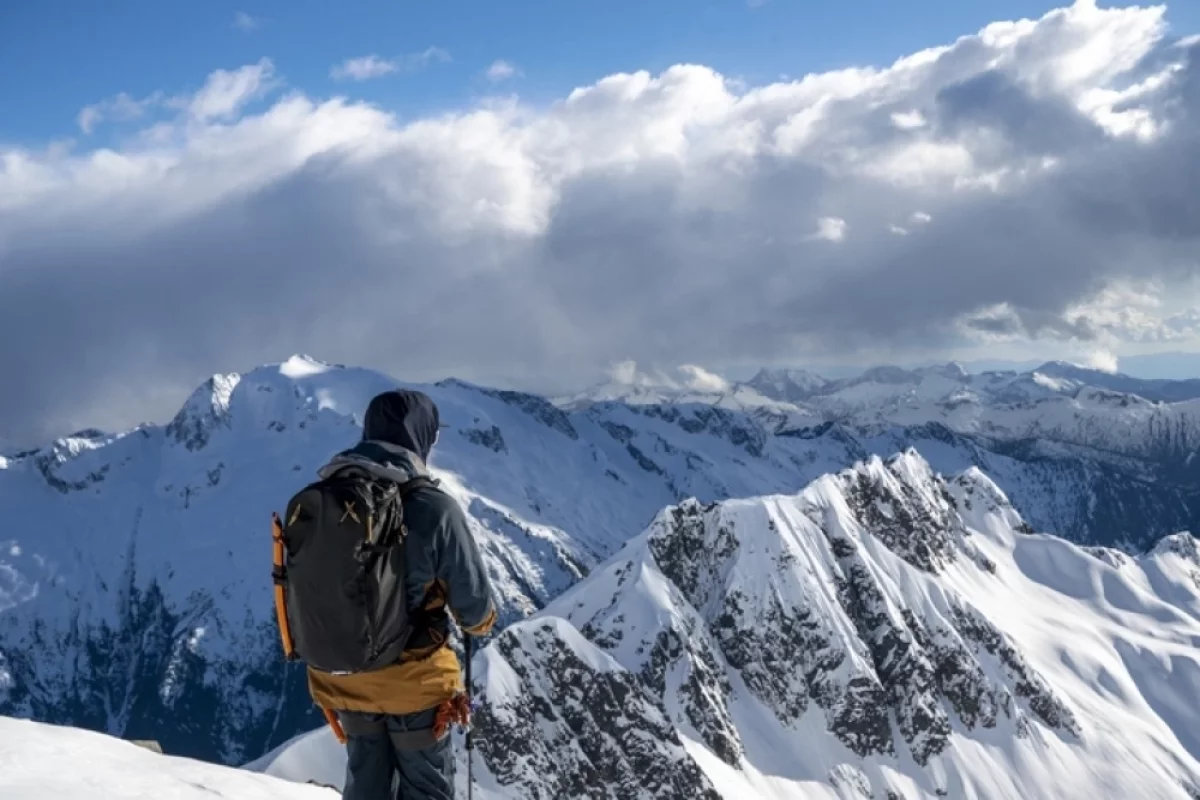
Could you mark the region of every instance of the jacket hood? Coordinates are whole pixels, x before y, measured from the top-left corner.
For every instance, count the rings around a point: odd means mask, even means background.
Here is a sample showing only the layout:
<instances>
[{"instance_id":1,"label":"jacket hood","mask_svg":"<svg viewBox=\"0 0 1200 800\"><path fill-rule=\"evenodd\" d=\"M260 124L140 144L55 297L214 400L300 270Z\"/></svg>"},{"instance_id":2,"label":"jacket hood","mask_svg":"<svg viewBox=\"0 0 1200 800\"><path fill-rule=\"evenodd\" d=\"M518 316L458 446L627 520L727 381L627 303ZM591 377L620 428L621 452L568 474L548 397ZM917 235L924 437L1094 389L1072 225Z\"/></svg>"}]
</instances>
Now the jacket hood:
<instances>
[{"instance_id":1,"label":"jacket hood","mask_svg":"<svg viewBox=\"0 0 1200 800\"><path fill-rule=\"evenodd\" d=\"M364 417L362 440L392 444L416 454L422 462L426 462L437 438L440 422L437 406L429 396L419 391L397 389L379 394L371 400Z\"/></svg>"},{"instance_id":2,"label":"jacket hood","mask_svg":"<svg viewBox=\"0 0 1200 800\"><path fill-rule=\"evenodd\" d=\"M378 477L400 483L404 483L416 477L429 475L425 462L415 453L407 449L387 442L375 441L364 441L352 448L337 454L326 464L318 470L318 477L325 480L339 470L348 467L358 467Z\"/></svg>"}]
</instances>

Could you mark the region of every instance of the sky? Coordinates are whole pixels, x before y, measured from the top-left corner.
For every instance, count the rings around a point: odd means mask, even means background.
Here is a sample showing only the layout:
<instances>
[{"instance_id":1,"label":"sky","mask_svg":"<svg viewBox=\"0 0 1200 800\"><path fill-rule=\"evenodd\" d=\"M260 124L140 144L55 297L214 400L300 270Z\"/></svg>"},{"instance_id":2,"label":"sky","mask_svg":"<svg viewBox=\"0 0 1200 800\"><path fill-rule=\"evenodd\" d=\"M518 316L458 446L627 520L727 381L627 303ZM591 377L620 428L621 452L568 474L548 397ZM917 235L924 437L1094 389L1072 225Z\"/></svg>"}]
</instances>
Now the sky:
<instances>
[{"instance_id":1,"label":"sky","mask_svg":"<svg viewBox=\"0 0 1200 800\"><path fill-rule=\"evenodd\" d=\"M208 373L246 370L296 353L381 368L404 380L464 379L549 392L574 390L629 360L654 369L693 364L731 375L766 366L1068 359L1110 369L1200 348L1200 6L926 0L803 3L780 0L630 3L172 3L0 2L0 408L0 441L35 441L86 426L117 428L168 417Z\"/></svg>"}]
</instances>

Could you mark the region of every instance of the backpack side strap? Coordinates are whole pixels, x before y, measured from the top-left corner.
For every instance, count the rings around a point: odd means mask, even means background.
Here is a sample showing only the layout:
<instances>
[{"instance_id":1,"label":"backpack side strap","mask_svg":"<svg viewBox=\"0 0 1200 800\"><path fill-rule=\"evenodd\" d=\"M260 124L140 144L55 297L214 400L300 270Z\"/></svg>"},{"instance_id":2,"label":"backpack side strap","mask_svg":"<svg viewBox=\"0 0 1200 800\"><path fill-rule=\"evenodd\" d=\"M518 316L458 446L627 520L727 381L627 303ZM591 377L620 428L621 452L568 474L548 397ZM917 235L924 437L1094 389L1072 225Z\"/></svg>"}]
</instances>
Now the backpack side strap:
<instances>
[{"instance_id":1,"label":"backpack side strap","mask_svg":"<svg viewBox=\"0 0 1200 800\"><path fill-rule=\"evenodd\" d=\"M347 740L347 735L335 711L331 709L322 706L321 709L329 727L335 738L339 744L346 744Z\"/></svg>"},{"instance_id":2,"label":"backpack side strap","mask_svg":"<svg viewBox=\"0 0 1200 800\"><path fill-rule=\"evenodd\" d=\"M287 616L286 601L286 581L287 575L284 560L284 550L283 529L281 521L276 513L272 511L272 532L274 596L277 620L285 656L288 661L294 660L296 655Z\"/></svg>"}]
</instances>

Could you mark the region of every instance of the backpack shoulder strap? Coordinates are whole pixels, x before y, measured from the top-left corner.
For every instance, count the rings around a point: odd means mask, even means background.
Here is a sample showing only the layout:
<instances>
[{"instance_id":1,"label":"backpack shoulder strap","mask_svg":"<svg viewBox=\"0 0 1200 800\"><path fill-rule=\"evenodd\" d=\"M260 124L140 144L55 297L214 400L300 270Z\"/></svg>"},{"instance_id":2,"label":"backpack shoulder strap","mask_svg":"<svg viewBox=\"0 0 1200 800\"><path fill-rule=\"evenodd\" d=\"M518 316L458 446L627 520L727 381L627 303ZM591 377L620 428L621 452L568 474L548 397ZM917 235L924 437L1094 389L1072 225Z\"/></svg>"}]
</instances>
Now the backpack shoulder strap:
<instances>
[{"instance_id":1,"label":"backpack shoulder strap","mask_svg":"<svg viewBox=\"0 0 1200 800\"><path fill-rule=\"evenodd\" d=\"M440 485L440 481L428 475L419 475L399 485L399 494L401 498L419 489L427 486L432 488L436 488Z\"/></svg>"}]
</instances>

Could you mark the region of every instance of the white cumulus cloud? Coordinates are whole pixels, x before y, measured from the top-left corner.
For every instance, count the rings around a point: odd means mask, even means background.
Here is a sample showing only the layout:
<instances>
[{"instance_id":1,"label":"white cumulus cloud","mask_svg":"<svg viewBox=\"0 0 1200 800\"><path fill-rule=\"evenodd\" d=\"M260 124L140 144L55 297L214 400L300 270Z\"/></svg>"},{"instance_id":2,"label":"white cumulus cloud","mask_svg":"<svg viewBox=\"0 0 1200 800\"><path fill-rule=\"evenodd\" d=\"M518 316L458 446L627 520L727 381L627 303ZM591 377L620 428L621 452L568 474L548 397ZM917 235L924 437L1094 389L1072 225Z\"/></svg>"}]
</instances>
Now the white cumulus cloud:
<instances>
[{"instance_id":1,"label":"white cumulus cloud","mask_svg":"<svg viewBox=\"0 0 1200 800\"><path fill-rule=\"evenodd\" d=\"M688 364L668 369L644 369L634 360L623 360L611 365L608 370L609 382L613 385L632 388L672 390L687 390L705 393L716 393L729 391L732 387L729 381L720 375L701 366Z\"/></svg>"},{"instance_id":2,"label":"white cumulus cloud","mask_svg":"<svg viewBox=\"0 0 1200 800\"><path fill-rule=\"evenodd\" d=\"M817 231L809 238L834 242L839 242L845 239L848 227L848 223L844 219L836 217L823 217L817 220Z\"/></svg>"},{"instance_id":3,"label":"white cumulus cloud","mask_svg":"<svg viewBox=\"0 0 1200 800\"><path fill-rule=\"evenodd\" d=\"M898 128L904 130L912 130L924 127L927 123L923 115L918 111L901 111L893 112L890 116L893 125Z\"/></svg>"},{"instance_id":4,"label":"white cumulus cloud","mask_svg":"<svg viewBox=\"0 0 1200 800\"><path fill-rule=\"evenodd\" d=\"M143 117L150 108L162 101L161 91L142 99L136 99L123 92L112 98L87 106L80 111L77 117L77 124L83 133L90 134L104 121L132 121Z\"/></svg>"},{"instance_id":5,"label":"white cumulus cloud","mask_svg":"<svg viewBox=\"0 0 1200 800\"><path fill-rule=\"evenodd\" d=\"M1102 371L1115 374L1119 371L1120 358L1114 353L1104 349L1097 349L1089 352L1084 362L1083 366Z\"/></svg>"},{"instance_id":6,"label":"white cumulus cloud","mask_svg":"<svg viewBox=\"0 0 1200 800\"><path fill-rule=\"evenodd\" d=\"M258 29L261 25L261 21L255 17L244 11L239 11L235 13L233 24L235 28L244 32L251 32Z\"/></svg>"},{"instance_id":7,"label":"white cumulus cloud","mask_svg":"<svg viewBox=\"0 0 1200 800\"><path fill-rule=\"evenodd\" d=\"M373 54L366 56L348 59L332 68L330 75L336 80L350 79L359 81L384 76L398 71L399 66L397 61L383 59Z\"/></svg>"},{"instance_id":8,"label":"white cumulus cloud","mask_svg":"<svg viewBox=\"0 0 1200 800\"><path fill-rule=\"evenodd\" d=\"M238 114L244 106L270 88L274 74L274 65L270 59L263 58L259 62L233 70L217 70L210 75L204 85L191 99L188 105L188 111L197 120L203 122L230 118Z\"/></svg>"},{"instance_id":9,"label":"white cumulus cloud","mask_svg":"<svg viewBox=\"0 0 1200 800\"><path fill-rule=\"evenodd\" d=\"M406 73L418 71L435 62L446 62L451 60L449 53L442 48L430 47L422 51L388 59L379 56L375 54L348 59L330 69L330 77L336 80L347 80L362 81L402 72Z\"/></svg>"},{"instance_id":10,"label":"white cumulus cloud","mask_svg":"<svg viewBox=\"0 0 1200 800\"><path fill-rule=\"evenodd\" d=\"M689 389L700 392L723 392L728 391L732 388L730 382L721 376L702 367L695 365L683 365L678 369L683 377L683 384Z\"/></svg>"},{"instance_id":11,"label":"white cumulus cloud","mask_svg":"<svg viewBox=\"0 0 1200 800\"><path fill-rule=\"evenodd\" d=\"M510 62L502 59L493 62L485 72L486 77L493 82L501 82L510 79L519 74L518 68Z\"/></svg>"}]
</instances>

